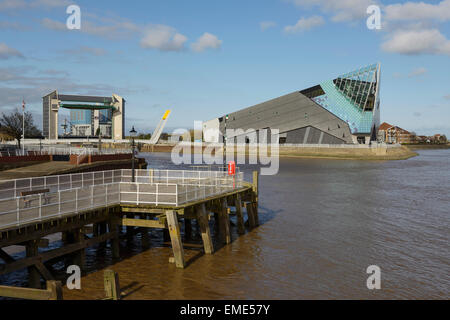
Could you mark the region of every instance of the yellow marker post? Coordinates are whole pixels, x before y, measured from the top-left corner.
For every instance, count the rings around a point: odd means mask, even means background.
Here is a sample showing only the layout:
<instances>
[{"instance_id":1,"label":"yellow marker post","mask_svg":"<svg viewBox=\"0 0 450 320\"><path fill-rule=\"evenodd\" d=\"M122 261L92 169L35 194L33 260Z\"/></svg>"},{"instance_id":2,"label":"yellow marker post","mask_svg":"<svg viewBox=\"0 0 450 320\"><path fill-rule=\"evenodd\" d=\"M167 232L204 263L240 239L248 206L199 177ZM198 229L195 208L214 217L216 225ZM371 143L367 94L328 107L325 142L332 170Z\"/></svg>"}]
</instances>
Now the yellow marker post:
<instances>
[{"instance_id":1,"label":"yellow marker post","mask_svg":"<svg viewBox=\"0 0 450 320\"><path fill-rule=\"evenodd\" d=\"M162 120L166 120L166 119L169 115L171 112L171 110L167 110L163 116Z\"/></svg>"}]
</instances>

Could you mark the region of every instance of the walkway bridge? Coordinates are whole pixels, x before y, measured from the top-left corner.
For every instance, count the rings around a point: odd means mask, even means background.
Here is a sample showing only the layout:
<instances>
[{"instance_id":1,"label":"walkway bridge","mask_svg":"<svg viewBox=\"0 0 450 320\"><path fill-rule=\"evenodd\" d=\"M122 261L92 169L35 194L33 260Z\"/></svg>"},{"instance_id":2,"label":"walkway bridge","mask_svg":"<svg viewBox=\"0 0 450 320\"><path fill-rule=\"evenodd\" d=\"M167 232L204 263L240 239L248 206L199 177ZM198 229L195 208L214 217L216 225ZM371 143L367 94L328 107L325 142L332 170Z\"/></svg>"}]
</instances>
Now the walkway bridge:
<instances>
[{"instance_id":1,"label":"walkway bridge","mask_svg":"<svg viewBox=\"0 0 450 320\"><path fill-rule=\"evenodd\" d=\"M18 179L0 182L0 258L5 262L0 267L0 275L28 267L31 287L40 287L41 276L46 280L54 280L50 271L52 262L57 258L69 254L73 257L73 263L82 267L84 263L84 249L95 244L109 241L114 259L120 257L119 238L121 227L126 226L127 234L141 232L144 240L148 235L148 228L164 229L164 237L171 240L174 257L170 259L181 269L186 266L180 232L180 223L184 222L184 237L189 237L192 231L192 220L196 223L202 238L205 254L212 254L214 250L209 223L212 215L218 226L219 238L223 244L231 243L230 214L236 214L237 225L239 235L245 233L244 213L242 208L246 209L249 227L255 227L258 223L257 205L258 197L258 173L254 172L252 184L243 180L243 173L239 172L231 176L225 171L197 170L164 170L148 169L135 171L135 182L132 181L132 170L128 169ZM42 252L37 249L45 242L45 237L62 231L64 245L60 248ZM21 245L26 247L26 257L17 261L1 249L12 245Z\"/></svg>"}]
</instances>

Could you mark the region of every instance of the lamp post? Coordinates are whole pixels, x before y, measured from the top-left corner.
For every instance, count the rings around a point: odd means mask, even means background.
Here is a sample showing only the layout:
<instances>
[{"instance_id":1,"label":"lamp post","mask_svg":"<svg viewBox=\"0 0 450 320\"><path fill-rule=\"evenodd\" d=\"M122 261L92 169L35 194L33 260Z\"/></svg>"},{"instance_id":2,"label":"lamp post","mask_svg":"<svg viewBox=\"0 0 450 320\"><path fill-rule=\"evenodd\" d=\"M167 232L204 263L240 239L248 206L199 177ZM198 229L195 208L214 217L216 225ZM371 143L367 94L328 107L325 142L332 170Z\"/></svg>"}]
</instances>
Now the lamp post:
<instances>
[{"instance_id":1,"label":"lamp post","mask_svg":"<svg viewBox=\"0 0 450 320\"><path fill-rule=\"evenodd\" d=\"M130 134L132 138L132 182L135 182L135 137L137 132L135 130L133 125L132 130L130 130Z\"/></svg>"},{"instance_id":2,"label":"lamp post","mask_svg":"<svg viewBox=\"0 0 450 320\"><path fill-rule=\"evenodd\" d=\"M42 139L46 138L45 137L41 135L39 135L39 145L40 155L42 155Z\"/></svg>"}]
</instances>

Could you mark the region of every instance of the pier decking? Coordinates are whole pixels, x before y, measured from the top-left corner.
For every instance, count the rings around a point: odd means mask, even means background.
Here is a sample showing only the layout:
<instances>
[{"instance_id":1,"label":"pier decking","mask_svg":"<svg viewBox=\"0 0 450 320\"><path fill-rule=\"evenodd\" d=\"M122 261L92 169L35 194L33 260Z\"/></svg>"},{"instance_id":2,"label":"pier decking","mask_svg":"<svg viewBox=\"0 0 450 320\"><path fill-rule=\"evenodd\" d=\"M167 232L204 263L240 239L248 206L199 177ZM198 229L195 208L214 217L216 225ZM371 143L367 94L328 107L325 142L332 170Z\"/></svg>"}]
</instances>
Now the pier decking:
<instances>
[{"instance_id":1,"label":"pier decking","mask_svg":"<svg viewBox=\"0 0 450 320\"><path fill-rule=\"evenodd\" d=\"M239 235L245 232L243 208L247 211L249 227L255 227L258 223L257 206L258 176L255 171L252 184L243 180L243 173L238 172L230 177L226 171L192 170L160 170L148 169L135 171L135 182L132 181L132 169L115 170L12 180L0 182L0 257L5 263L0 265L0 275L28 267L31 287L40 288L41 275L47 281L55 279L43 262L52 261L69 253L73 258L73 263L82 267L84 263L84 249L97 243L110 241L113 257L119 259L119 227L126 226L129 233L132 228L154 228L167 230L165 235L170 238L174 256L172 260L178 268L184 268L186 265L180 233L180 222L184 220L186 233L191 232L191 221L195 219L200 229L205 254L212 254L214 250L209 227L210 213L214 213L214 219L218 223L220 240L224 245L231 242L229 213L231 206L235 207L233 211L236 215ZM38 248L42 243L42 238L59 232L63 233L64 245L60 248L39 253ZM23 245L26 249L25 259L16 260L9 256L2 248L12 245Z\"/></svg>"}]
</instances>

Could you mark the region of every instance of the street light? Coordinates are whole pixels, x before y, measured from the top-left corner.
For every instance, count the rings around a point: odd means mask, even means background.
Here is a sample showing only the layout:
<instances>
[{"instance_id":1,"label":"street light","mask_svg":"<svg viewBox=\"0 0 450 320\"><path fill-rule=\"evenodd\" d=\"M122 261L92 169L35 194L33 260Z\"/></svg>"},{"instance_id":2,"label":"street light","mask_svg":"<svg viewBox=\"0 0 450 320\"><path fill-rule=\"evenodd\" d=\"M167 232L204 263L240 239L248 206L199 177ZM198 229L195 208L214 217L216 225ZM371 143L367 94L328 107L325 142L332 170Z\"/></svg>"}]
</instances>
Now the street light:
<instances>
[{"instance_id":1,"label":"street light","mask_svg":"<svg viewBox=\"0 0 450 320\"><path fill-rule=\"evenodd\" d=\"M133 125L131 132L130 130L130 134L132 138L132 182L135 182L135 137L137 132L135 130Z\"/></svg>"},{"instance_id":2,"label":"street light","mask_svg":"<svg viewBox=\"0 0 450 320\"><path fill-rule=\"evenodd\" d=\"M40 155L42 155L42 139L45 139L45 137L41 135L38 136L39 140L39 147Z\"/></svg>"}]
</instances>

